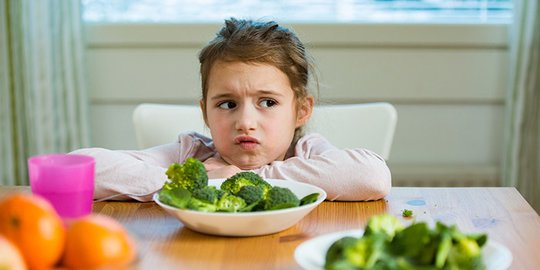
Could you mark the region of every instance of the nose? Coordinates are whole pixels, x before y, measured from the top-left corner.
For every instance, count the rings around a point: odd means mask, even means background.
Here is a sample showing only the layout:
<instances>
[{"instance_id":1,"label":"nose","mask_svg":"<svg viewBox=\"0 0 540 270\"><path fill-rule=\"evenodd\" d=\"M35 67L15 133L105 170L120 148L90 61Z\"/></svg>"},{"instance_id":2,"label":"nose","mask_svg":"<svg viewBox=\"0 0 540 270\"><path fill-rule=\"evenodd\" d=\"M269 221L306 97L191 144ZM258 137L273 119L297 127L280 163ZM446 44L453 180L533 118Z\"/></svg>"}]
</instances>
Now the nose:
<instances>
[{"instance_id":1,"label":"nose","mask_svg":"<svg viewBox=\"0 0 540 270\"><path fill-rule=\"evenodd\" d=\"M255 130L257 126L257 110L251 106L242 106L237 112L235 126L236 130L240 132L247 133L247 132Z\"/></svg>"}]
</instances>

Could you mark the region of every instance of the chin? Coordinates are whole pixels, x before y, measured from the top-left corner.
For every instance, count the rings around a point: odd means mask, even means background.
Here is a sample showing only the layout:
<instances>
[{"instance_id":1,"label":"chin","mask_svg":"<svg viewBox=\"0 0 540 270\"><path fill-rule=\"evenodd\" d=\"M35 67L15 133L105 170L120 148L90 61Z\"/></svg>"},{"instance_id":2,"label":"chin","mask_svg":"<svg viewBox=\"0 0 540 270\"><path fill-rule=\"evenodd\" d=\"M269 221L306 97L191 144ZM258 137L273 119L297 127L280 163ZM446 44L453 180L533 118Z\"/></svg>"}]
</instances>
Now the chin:
<instances>
[{"instance_id":1,"label":"chin","mask_svg":"<svg viewBox=\"0 0 540 270\"><path fill-rule=\"evenodd\" d=\"M244 170L252 170L257 169L265 165L236 165L239 169Z\"/></svg>"},{"instance_id":2,"label":"chin","mask_svg":"<svg viewBox=\"0 0 540 270\"><path fill-rule=\"evenodd\" d=\"M237 154L235 159L226 157L221 157L228 163L237 167L242 170L253 170L258 169L273 162L273 160L269 160L268 158L264 158L263 156L255 155L243 155Z\"/></svg>"},{"instance_id":3,"label":"chin","mask_svg":"<svg viewBox=\"0 0 540 270\"><path fill-rule=\"evenodd\" d=\"M267 163L262 162L244 161L238 161L233 164L239 168L239 169L244 170L252 170L257 169L267 164Z\"/></svg>"}]
</instances>

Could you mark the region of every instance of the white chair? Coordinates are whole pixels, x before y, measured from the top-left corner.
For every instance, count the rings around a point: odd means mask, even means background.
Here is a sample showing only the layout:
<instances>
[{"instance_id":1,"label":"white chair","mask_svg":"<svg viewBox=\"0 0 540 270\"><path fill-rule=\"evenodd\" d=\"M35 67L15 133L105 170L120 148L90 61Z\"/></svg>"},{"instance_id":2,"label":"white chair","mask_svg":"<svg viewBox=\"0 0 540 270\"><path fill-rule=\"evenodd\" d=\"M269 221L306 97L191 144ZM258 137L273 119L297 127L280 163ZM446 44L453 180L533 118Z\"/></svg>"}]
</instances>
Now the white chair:
<instances>
[{"instance_id":1,"label":"white chair","mask_svg":"<svg viewBox=\"0 0 540 270\"><path fill-rule=\"evenodd\" d=\"M348 104L330 105L320 105L315 107L312 117L307 126L305 131L320 133L336 146L342 148L351 148L360 147L370 149L388 160L397 120L397 114L393 105L381 102L381 103ZM139 104L134 111L133 120L137 142L140 149L168 143L175 142L179 133L189 131L195 131L209 136L209 131L205 126L199 106L187 105Z\"/></svg>"},{"instance_id":2,"label":"white chair","mask_svg":"<svg viewBox=\"0 0 540 270\"><path fill-rule=\"evenodd\" d=\"M133 113L133 121L138 147L142 149L162 144L172 143L177 141L178 136L181 132L194 131L210 136L210 133L204 122L200 107L192 105L179 105L155 104L145 103L137 106Z\"/></svg>"},{"instance_id":3,"label":"white chair","mask_svg":"<svg viewBox=\"0 0 540 270\"><path fill-rule=\"evenodd\" d=\"M328 139L331 143L340 148L365 148L373 151L377 153L387 160L389 157L392 143L397 122L397 113L393 105L381 102L379 103L347 104L331 105L322 105L316 106L306 128L306 132L316 132L321 134Z\"/></svg>"}]
</instances>

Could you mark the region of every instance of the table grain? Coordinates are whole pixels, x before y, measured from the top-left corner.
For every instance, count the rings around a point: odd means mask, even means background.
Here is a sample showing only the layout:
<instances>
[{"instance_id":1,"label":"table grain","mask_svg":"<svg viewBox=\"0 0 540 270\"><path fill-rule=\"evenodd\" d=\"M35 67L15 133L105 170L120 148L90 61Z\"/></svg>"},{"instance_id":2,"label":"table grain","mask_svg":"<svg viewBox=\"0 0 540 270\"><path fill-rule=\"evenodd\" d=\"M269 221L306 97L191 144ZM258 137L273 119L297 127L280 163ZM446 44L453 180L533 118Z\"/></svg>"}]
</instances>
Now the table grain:
<instances>
[{"instance_id":1,"label":"table grain","mask_svg":"<svg viewBox=\"0 0 540 270\"><path fill-rule=\"evenodd\" d=\"M389 195L382 200L365 202L324 202L294 226L286 230L275 234L253 237L226 237L201 234L184 227L177 219L171 216L153 202L99 202L94 204L93 211L113 217L123 224L136 241L139 255L138 260L130 269L300 269L293 256L295 248L304 241L322 234L345 230L362 229L371 215L389 213L395 215L407 225L415 221L425 221L432 225L438 220L448 224L456 224L463 232L484 232L492 239L506 246L512 252L513 260L510 269L540 269L540 217L524 199L516 189L511 187L442 188L393 187ZM0 186L0 198L15 192L30 192L28 187L12 187ZM413 218L403 218L400 213L405 209L413 210Z\"/></svg>"}]
</instances>

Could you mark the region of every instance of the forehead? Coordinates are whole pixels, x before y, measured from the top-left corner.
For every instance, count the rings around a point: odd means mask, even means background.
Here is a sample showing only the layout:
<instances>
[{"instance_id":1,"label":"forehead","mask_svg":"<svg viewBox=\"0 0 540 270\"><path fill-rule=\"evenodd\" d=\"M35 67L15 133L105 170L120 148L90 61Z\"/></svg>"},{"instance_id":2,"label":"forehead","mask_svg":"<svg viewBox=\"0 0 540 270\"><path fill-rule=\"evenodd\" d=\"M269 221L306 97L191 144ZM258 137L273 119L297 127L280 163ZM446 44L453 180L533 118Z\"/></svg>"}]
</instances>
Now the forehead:
<instances>
[{"instance_id":1,"label":"forehead","mask_svg":"<svg viewBox=\"0 0 540 270\"><path fill-rule=\"evenodd\" d=\"M231 62L220 61L216 61L211 68L208 75L208 86L211 88L216 85L223 86L223 84L237 84L248 83L254 86L272 85L281 87L286 86L290 89L290 81L286 74L276 67L270 64L262 63Z\"/></svg>"}]
</instances>

